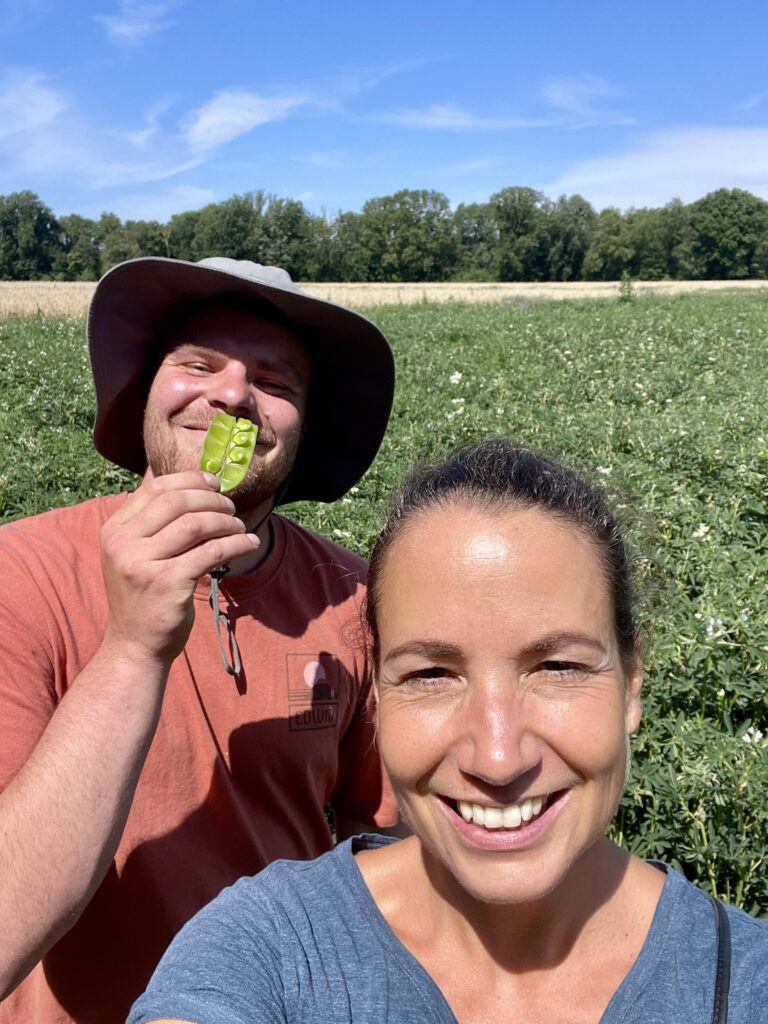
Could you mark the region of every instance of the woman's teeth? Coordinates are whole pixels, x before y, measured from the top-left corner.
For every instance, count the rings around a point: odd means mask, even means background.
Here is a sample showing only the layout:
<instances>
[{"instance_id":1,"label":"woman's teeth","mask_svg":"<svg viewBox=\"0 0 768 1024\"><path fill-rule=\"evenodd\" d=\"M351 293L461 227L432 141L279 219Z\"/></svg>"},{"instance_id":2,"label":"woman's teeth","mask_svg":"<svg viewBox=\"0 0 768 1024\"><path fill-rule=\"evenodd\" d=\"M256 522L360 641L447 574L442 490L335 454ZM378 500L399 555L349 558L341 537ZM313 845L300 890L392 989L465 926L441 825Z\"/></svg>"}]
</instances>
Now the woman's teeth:
<instances>
[{"instance_id":1,"label":"woman's teeth","mask_svg":"<svg viewBox=\"0 0 768 1024\"><path fill-rule=\"evenodd\" d=\"M461 800L457 802L459 812L466 822L471 822L487 829L512 829L520 827L523 822L528 822L541 813L546 804L546 797L535 797L524 801L520 804L513 804L502 807L489 807Z\"/></svg>"}]
</instances>

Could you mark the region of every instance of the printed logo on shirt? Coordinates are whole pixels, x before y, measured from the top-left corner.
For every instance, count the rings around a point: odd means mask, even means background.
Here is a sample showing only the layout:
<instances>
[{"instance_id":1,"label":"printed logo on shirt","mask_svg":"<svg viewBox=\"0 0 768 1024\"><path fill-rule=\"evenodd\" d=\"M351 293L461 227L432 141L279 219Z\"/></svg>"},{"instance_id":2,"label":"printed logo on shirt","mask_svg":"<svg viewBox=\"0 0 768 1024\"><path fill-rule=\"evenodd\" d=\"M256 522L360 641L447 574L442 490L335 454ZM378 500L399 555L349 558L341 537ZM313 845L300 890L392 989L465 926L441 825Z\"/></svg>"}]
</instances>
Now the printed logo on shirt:
<instances>
[{"instance_id":1,"label":"printed logo on shirt","mask_svg":"<svg viewBox=\"0 0 768 1024\"><path fill-rule=\"evenodd\" d=\"M289 730L294 731L313 730L336 727L339 712L340 670L339 662L331 654L290 654L286 656L289 712Z\"/></svg>"}]
</instances>

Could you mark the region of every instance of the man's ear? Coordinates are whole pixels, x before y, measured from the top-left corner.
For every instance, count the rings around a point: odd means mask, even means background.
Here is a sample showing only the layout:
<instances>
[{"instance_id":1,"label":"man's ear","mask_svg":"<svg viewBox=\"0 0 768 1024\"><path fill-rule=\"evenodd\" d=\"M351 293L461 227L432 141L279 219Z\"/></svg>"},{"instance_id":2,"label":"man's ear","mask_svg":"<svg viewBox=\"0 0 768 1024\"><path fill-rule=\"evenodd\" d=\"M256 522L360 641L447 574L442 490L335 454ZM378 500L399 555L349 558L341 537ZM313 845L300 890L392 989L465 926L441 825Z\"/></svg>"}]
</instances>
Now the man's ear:
<instances>
[{"instance_id":1,"label":"man's ear","mask_svg":"<svg viewBox=\"0 0 768 1024\"><path fill-rule=\"evenodd\" d=\"M636 651L625 673L625 720L627 735L633 735L637 730L641 721L642 711L642 690L644 679L644 670L641 645L638 641Z\"/></svg>"}]
</instances>

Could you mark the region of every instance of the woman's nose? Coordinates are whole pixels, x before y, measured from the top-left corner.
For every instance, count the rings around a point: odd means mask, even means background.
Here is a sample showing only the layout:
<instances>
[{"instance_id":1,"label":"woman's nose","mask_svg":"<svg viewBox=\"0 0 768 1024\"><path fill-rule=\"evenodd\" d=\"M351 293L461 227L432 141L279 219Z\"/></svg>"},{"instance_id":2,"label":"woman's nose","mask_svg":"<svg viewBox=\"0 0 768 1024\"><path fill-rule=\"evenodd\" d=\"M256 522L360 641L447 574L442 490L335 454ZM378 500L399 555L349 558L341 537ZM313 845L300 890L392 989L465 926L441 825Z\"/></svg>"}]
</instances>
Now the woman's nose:
<instances>
[{"instance_id":1,"label":"woman's nose","mask_svg":"<svg viewBox=\"0 0 768 1024\"><path fill-rule=\"evenodd\" d=\"M457 764L461 771L496 787L507 785L539 765L541 758L540 742L533 726L524 695L511 691L508 684L479 689L470 694L461 712L462 726L456 745Z\"/></svg>"}]
</instances>

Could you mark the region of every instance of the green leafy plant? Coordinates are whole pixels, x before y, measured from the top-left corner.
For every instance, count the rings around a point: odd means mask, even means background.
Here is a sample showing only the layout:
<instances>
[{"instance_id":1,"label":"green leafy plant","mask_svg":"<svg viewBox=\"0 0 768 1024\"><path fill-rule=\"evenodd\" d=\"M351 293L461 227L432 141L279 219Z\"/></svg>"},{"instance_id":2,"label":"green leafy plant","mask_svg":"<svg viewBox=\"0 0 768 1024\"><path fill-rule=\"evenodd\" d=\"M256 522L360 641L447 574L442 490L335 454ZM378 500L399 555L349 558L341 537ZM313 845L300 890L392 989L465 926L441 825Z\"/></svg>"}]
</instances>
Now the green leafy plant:
<instances>
[{"instance_id":1,"label":"green leafy plant","mask_svg":"<svg viewBox=\"0 0 768 1024\"><path fill-rule=\"evenodd\" d=\"M624 270L621 275L619 286L619 302L628 303L633 301L635 297L634 288L632 278L628 271Z\"/></svg>"}]
</instances>

